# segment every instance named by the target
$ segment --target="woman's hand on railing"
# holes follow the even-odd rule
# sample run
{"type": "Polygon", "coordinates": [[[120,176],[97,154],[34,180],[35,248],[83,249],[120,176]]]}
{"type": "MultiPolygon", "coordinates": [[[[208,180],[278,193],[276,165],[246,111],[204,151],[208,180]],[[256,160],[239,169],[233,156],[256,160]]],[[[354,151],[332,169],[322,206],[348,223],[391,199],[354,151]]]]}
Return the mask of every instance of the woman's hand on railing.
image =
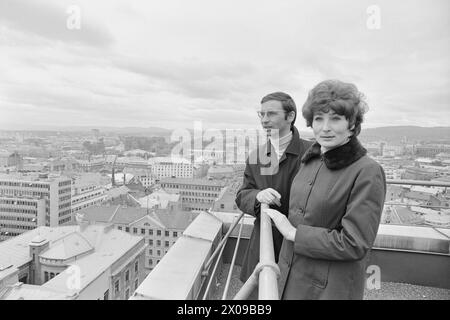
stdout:
{"type": "Polygon", "coordinates": [[[272,220],[277,228],[284,237],[287,240],[291,241],[295,241],[296,229],[296,228],[292,226],[292,225],[286,216],[280,212],[276,210],[268,208],[269,209],[264,209],[267,214],[272,220]]]}

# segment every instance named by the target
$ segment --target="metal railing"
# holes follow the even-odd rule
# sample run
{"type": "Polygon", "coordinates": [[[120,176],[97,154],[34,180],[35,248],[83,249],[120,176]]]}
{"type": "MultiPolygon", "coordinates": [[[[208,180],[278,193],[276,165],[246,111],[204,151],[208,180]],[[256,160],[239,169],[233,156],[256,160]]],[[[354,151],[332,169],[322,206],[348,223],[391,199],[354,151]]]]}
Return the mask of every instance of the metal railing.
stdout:
{"type": "Polygon", "coordinates": [[[261,204],[261,210],[260,217],[261,221],[260,242],[260,262],[263,267],[259,274],[259,285],[258,296],[259,300],[279,300],[278,291],[277,276],[274,270],[269,264],[275,264],[275,260],[272,231],[272,226],[270,217],[264,211],[270,207],[266,204],[261,204]]]}
{"type": "MultiPolygon", "coordinates": [[[[212,281],[221,257],[225,248],[226,243],[232,232],[243,217],[244,213],[242,212],[233,223],[230,227],[225,235],[219,243],[217,247],[209,259],[205,264],[203,268],[202,276],[203,278],[201,287],[206,280],[209,274],[209,270],[212,263],[217,255],[217,259],[210,277],[205,291],[203,296],[203,300],[206,299],[210,290],[212,281]]],[[[243,223],[242,222],[239,234],[239,239],[242,229],[243,223]]],[[[230,275],[231,278],[231,272],[230,275]]],[[[232,267],[231,268],[232,271],[232,267]]]]}
{"type": "Polygon", "coordinates": [[[237,253],[239,246],[240,241],[243,227],[244,223],[244,218],[242,218],[240,227],[237,241],[235,247],[231,263],[228,275],[226,282],[225,288],[223,293],[222,300],[226,300],[227,295],[232,274],[235,263],[237,253]]]}
{"type": "Polygon", "coordinates": [[[407,180],[391,179],[387,179],[385,184],[400,185],[415,185],[426,186],[445,187],[450,187],[450,182],[437,182],[418,180],[407,180]]]}
{"type": "Polygon", "coordinates": [[[273,267],[275,264],[275,259],[273,241],[271,220],[265,211],[270,207],[266,204],[261,204],[260,217],[260,257],[259,266],[260,270],[253,272],[241,288],[234,298],[236,300],[243,300],[248,298],[258,285],[258,300],[279,300],[278,291],[277,275],[273,267]]]}

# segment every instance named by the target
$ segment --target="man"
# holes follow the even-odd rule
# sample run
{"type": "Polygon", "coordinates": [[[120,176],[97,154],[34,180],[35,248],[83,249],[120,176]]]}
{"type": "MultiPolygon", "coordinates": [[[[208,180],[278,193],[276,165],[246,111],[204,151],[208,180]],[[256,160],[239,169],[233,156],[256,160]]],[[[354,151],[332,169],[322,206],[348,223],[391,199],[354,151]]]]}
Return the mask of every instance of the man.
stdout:
{"type": "MultiPolygon", "coordinates": [[[[263,128],[271,132],[278,131],[278,143],[271,141],[270,145],[263,145],[259,151],[252,151],[259,153],[264,152],[272,162],[276,162],[276,169],[269,174],[259,156],[257,161],[251,161],[255,156],[250,155],[246,163],[243,184],[237,194],[236,203],[243,212],[256,217],[252,234],[243,260],[240,278],[244,283],[252,273],[259,260],[260,238],[260,222],[259,218],[261,202],[268,204],[271,208],[275,209],[288,216],[290,191],[292,181],[299,169],[301,158],[312,142],[301,139],[297,130],[294,126],[297,113],[296,105],[293,100],[288,94],[281,92],[277,92],[266,95],[261,102],[261,109],[258,113],[263,128]]],[[[276,227],[272,226],[275,259],[278,263],[278,257],[283,239],[282,235],[276,227]]],[[[249,299],[257,299],[255,290],[249,299]]]]}

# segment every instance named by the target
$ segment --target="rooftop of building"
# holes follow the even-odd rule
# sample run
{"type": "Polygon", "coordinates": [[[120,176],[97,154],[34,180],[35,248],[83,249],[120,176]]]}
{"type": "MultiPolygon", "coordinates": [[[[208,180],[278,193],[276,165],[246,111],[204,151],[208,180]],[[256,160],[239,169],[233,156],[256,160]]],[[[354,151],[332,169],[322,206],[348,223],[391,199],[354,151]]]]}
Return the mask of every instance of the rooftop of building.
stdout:
{"type": "Polygon", "coordinates": [[[71,179],[67,177],[67,176],[55,173],[37,173],[39,172],[33,173],[11,172],[13,173],[0,173],[0,180],[5,181],[28,181],[51,182],[71,179]]]}
{"type": "MultiPolygon", "coordinates": [[[[235,248],[237,236],[241,233],[239,225],[231,233],[231,238],[225,241],[225,251],[219,250],[216,237],[225,234],[238,215],[227,212],[211,212],[200,215],[155,268],[139,287],[131,299],[189,299],[199,300],[203,298],[210,299],[220,299],[224,288],[226,275],[228,274],[230,260],[234,260],[236,252],[236,265],[233,270],[230,287],[227,298],[232,299],[243,284],[239,279],[239,268],[252,228],[253,217],[245,216],[239,247],[235,248]],[[222,258],[217,262],[208,264],[215,250],[221,251],[222,258]],[[218,279],[212,281],[212,291],[208,292],[210,276],[218,275],[218,279]],[[215,271],[215,263],[220,267],[215,271]],[[217,289],[220,293],[210,293],[217,289]],[[188,255],[186,251],[196,253],[188,255]]],[[[378,266],[381,270],[381,288],[377,290],[366,290],[364,299],[413,299],[431,297],[448,299],[450,295],[450,282],[445,277],[448,272],[450,229],[396,225],[380,225],[377,237],[372,250],[370,263],[378,266]]]]}
{"type": "MultiPolygon", "coordinates": [[[[71,295],[82,290],[97,277],[129,251],[141,242],[145,246],[141,237],[132,235],[105,225],[88,225],[82,230],[80,226],[40,227],[0,243],[0,265],[12,265],[11,269],[16,269],[31,261],[29,250],[29,244],[33,241],[37,243],[44,241],[49,241],[49,248],[40,254],[41,258],[59,260],[69,267],[76,266],[80,273],[81,284],[76,288],[68,290],[67,283],[68,279],[72,274],[71,270],[66,269],[58,275],[41,286],[37,286],[56,292],[64,292],[71,295]]],[[[1,271],[0,280],[4,276],[1,271]]]]}
{"type": "Polygon", "coordinates": [[[95,206],[87,208],[82,211],[85,220],[94,222],[111,223],[130,225],[146,217],[162,228],[168,229],[183,230],[187,227],[198,214],[194,212],[184,211],[178,208],[174,208],[173,210],[161,209],[147,210],[146,208],[132,207],[125,207],[118,205],[120,206],[95,206]]]}
{"type": "MultiPolygon", "coordinates": [[[[122,186],[115,187],[110,189],[106,192],[108,196],[113,198],[128,194],[130,191],[131,190],[127,187],[122,185],[122,186]]],[[[108,186],[110,187],[111,185],[109,184],[108,186]]]]}
{"type": "Polygon", "coordinates": [[[148,207],[150,208],[154,206],[158,206],[161,208],[167,208],[169,202],[177,202],[181,199],[179,194],[169,193],[162,189],[159,189],[159,190],[152,193],[147,196],[139,198],[138,200],[141,205],[141,207],[147,208],[148,207]]]}
{"type": "Polygon", "coordinates": [[[106,176],[99,173],[75,173],[70,175],[69,175],[74,181],[74,182],[73,186],[77,188],[81,188],[83,187],[95,185],[98,186],[103,186],[107,185],[111,182],[111,178],[110,176],[106,176]]]}
{"type": "Polygon", "coordinates": [[[70,296],[68,296],[66,291],[61,291],[41,286],[26,284],[19,282],[14,285],[6,288],[0,293],[0,299],[3,300],[64,300],[70,298],[70,296]]]}

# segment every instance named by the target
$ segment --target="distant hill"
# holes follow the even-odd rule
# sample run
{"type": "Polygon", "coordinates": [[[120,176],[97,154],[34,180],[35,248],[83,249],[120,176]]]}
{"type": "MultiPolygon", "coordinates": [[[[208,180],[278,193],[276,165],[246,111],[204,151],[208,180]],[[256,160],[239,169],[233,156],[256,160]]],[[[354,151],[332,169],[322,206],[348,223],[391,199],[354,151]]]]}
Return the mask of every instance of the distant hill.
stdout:
{"type": "Polygon", "coordinates": [[[406,139],[409,143],[428,142],[435,142],[450,143],[450,127],[430,127],[408,126],[391,126],[389,127],[383,127],[363,129],[361,132],[360,137],[365,141],[385,140],[389,142],[400,142],[406,139]]]}
{"type": "MultiPolygon", "coordinates": [[[[370,128],[362,129],[360,136],[361,140],[367,142],[383,140],[389,142],[398,142],[406,140],[409,143],[425,143],[429,142],[440,143],[446,143],[450,144],[450,127],[431,127],[409,126],[385,126],[387,127],[370,128]]],[[[63,131],[89,132],[93,129],[98,129],[102,133],[114,133],[122,135],[135,136],[156,136],[169,138],[174,130],[157,127],[114,127],[92,126],[74,126],[72,127],[56,127],[40,128],[36,130],[45,130],[49,132],[54,131],[63,131]]],[[[312,131],[300,131],[301,136],[308,139],[313,137],[312,131]]],[[[22,131],[35,131],[33,130],[19,130],[22,131]]]]}

